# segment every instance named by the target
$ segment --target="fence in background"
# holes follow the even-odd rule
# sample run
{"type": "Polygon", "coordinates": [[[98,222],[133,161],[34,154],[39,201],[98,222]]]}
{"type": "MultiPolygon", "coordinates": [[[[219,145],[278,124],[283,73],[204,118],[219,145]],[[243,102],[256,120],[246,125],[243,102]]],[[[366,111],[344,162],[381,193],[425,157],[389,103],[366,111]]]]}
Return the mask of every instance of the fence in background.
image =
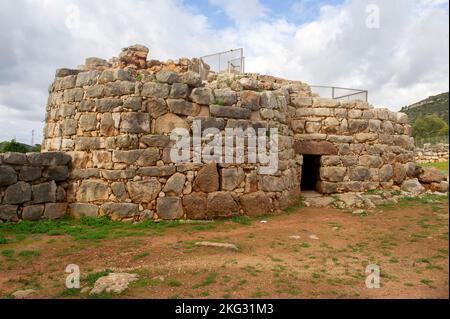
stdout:
{"type": "MultiPolygon", "coordinates": [[[[245,58],[243,54],[243,48],[231,50],[208,55],[200,57],[201,63],[200,64],[200,68],[209,68],[208,70],[218,73],[222,72],[237,73],[245,73],[245,58]]],[[[205,73],[200,70],[200,74],[205,73]]]]}
{"type": "Polygon", "coordinates": [[[317,94],[321,97],[336,99],[345,101],[360,100],[367,102],[368,100],[368,91],[364,90],[349,88],[338,87],[330,86],[326,86],[314,85],[309,87],[311,87],[312,93],[317,94]]]}

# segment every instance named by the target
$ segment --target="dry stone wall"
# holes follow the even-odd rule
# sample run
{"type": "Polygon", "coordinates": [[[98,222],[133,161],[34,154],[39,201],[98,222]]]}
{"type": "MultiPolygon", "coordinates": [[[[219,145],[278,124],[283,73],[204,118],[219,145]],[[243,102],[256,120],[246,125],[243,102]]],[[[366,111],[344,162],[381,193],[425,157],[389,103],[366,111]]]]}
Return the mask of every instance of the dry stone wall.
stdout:
{"type": "MultiPolygon", "coordinates": [[[[77,70],[59,69],[49,90],[43,146],[43,152],[62,151],[72,158],[67,186],[68,211],[74,216],[97,216],[106,215],[118,220],[167,219],[209,219],[243,214],[254,215],[276,212],[293,204],[300,192],[301,174],[304,154],[321,154],[318,188],[323,193],[362,191],[378,188],[388,188],[413,176],[415,167],[412,141],[406,115],[376,108],[359,101],[347,102],[325,99],[313,96],[308,85],[271,76],[254,74],[209,74],[207,81],[202,82],[198,73],[199,61],[186,59],[163,62],[147,59],[148,49],[138,45],[123,49],[119,57],[108,61],[90,57],[77,70]],[[176,142],[170,136],[174,128],[183,128],[193,136],[199,122],[203,133],[207,129],[217,129],[224,140],[228,129],[278,129],[278,168],[272,175],[261,174],[262,164],[245,161],[228,163],[218,160],[198,160],[199,150],[192,148],[187,159],[182,163],[174,161],[170,153],[176,142]]],[[[243,146],[235,145],[233,152],[243,152],[247,158],[250,147],[248,142],[243,146]]],[[[212,136],[207,134],[201,140],[202,146],[206,146],[212,136]]],[[[266,142],[268,150],[273,143],[268,132],[266,142]]]]}
{"type": "Polygon", "coordinates": [[[304,98],[294,102],[296,110],[292,125],[299,148],[299,152],[308,152],[307,145],[316,145],[325,151],[321,157],[320,175],[318,179],[318,188],[324,193],[357,192],[380,188],[389,188],[394,185],[401,185],[404,180],[414,176],[415,170],[413,140],[410,136],[411,130],[406,113],[392,112],[384,108],[374,108],[367,103],[360,101],[343,101],[314,97],[304,98]]]}
{"type": "Polygon", "coordinates": [[[61,152],[33,153],[24,154],[20,153],[9,152],[4,154],[0,154],[0,220],[7,221],[16,221],[20,219],[29,220],[52,219],[61,217],[65,215],[67,210],[66,191],[67,184],[66,181],[69,176],[69,163],[71,159],[68,155],[61,152]]]}
{"type": "Polygon", "coordinates": [[[439,143],[434,145],[430,144],[426,144],[421,148],[416,148],[415,157],[417,163],[438,162],[444,162],[449,160],[449,144],[439,143]]]}

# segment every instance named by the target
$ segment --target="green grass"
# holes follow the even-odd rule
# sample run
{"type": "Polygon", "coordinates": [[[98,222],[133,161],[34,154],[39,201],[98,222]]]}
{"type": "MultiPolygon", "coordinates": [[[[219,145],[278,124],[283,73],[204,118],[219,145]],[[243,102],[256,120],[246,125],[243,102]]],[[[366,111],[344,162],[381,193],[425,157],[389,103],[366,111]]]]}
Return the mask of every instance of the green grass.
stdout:
{"type": "Polygon", "coordinates": [[[24,250],[20,252],[19,252],[18,256],[28,259],[33,259],[31,258],[37,257],[41,254],[40,253],[39,251],[31,250],[24,250]]]}
{"type": "Polygon", "coordinates": [[[144,252],[137,254],[134,256],[133,256],[132,260],[135,261],[146,257],[150,255],[149,254],[148,252],[144,252]]]}
{"type": "Polygon", "coordinates": [[[9,259],[13,258],[14,252],[14,250],[10,249],[6,249],[1,252],[2,256],[3,256],[9,259]]]}
{"type": "Polygon", "coordinates": [[[200,283],[196,284],[191,287],[195,289],[202,287],[210,285],[216,282],[215,280],[218,274],[216,273],[211,273],[200,283]]]}
{"type": "Polygon", "coordinates": [[[449,161],[444,161],[446,162],[436,162],[422,163],[418,164],[423,167],[434,167],[440,170],[445,174],[448,175],[449,173],[449,161]]]}
{"type": "Polygon", "coordinates": [[[182,283],[176,279],[174,278],[172,278],[168,280],[167,284],[172,287],[178,287],[182,286],[182,283]]]}
{"type": "Polygon", "coordinates": [[[244,225],[250,225],[251,223],[251,219],[249,217],[245,216],[235,216],[230,219],[233,222],[238,223],[244,225]]]}

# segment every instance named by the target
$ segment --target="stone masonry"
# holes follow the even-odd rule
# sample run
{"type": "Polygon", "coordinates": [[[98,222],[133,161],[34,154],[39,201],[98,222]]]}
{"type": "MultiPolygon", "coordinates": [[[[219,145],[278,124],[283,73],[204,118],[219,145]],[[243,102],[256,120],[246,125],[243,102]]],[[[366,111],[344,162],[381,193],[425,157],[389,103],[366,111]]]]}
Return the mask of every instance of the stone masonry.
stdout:
{"type": "MultiPolygon", "coordinates": [[[[62,152],[71,158],[70,173],[66,186],[68,210],[72,216],[107,216],[120,220],[165,219],[211,219],[242,214],[252,216],[276,212],[293,204],[300,194],[301,174],[304,154],[320,155],[320,172],[316,188],[323,193],[335,193],[365,191],[375,189],[387,189],[417,177],[414,155],[414,146],[406,114],[375,108],[362,101],[345,102],[313,96],[308,84],[260,74],[209,74],[207,81],[202,82],[198,72],[198,60],[184,58],[174,61],[147,60],[148,48],[138,45],[123,49],[119,57],[108,61],[96,58],[88,58],[85,64],[77,69],[59,69],[50,87],[44,131],[43,152],[62,152]],[[169,135],[174,128],[183,128],[192,132],[194,120],[201,121],[202,130],[215,127],[223,133],[225,129],[278,128],[278,170],[272,175],[259,174],[259,164],[240,163],[224,164],[213,162],[196,162],[173,163],[169,153],[174,144],[169,135]]],[[[4,202],[10,205],[25,205],[30,199],[16,203],[8,198],[4,202]]],[[[16,185],[16,177],[12,178],[0,187],[16,185]]],[[[195,151],[191,151],[190,158],[195,157],[195,151]]]]}

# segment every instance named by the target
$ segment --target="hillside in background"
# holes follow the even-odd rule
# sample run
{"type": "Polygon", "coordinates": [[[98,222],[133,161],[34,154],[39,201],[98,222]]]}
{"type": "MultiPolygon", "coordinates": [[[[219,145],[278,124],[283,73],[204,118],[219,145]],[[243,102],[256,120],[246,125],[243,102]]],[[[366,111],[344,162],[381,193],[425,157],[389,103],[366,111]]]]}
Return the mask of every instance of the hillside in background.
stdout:
{"type": "Polygon", "coordinates": [[[11,141],[6,141],[0,142],[0,153],[6,152],[6,151],[27,152],[31,152],[40,151],[40,147],[38,144],[34,146],[18,142],[17,142],[13,140],[11,141]]]}
{"type": "Polygon", "coordinates": [[[413,124],[417,118],[424,117],[428,115],[435,115],[441,118],[448,124],[449,122],[449,92],[445,92],[438,95],[432,96],[411,105],[403,107],[400,111],[405,113],[408,115],[410,124],[413,124]]]}

